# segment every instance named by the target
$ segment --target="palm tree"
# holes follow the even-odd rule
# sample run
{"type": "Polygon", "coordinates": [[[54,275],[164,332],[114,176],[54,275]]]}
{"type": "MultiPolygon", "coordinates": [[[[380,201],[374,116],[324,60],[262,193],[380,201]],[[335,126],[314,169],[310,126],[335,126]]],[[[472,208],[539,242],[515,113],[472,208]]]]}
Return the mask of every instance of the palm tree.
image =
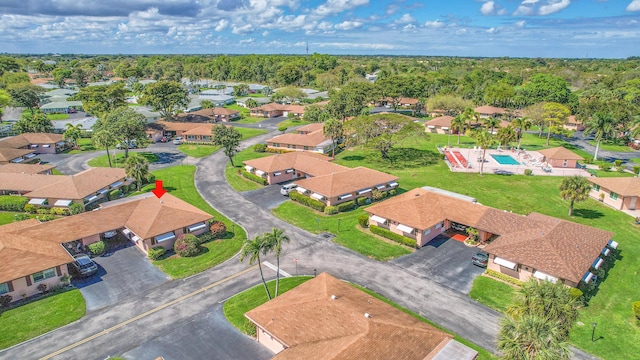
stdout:
{"type": "Polygon", "coordinates": [[[109,167],[112,167],[111,158],[109,151],[109,146],[114,146],[117,142],[112,133],[107,130],[100,130],[92,135],[92,142],[95,147],[103,147],[106,149],[108,161],[109,163],[109,167]]]}
{"type": "Polygon", "coordinates": [[[249,266],[256,262],[258,263],[260,274],[268,300],[271,300],[271,296],[265,280],[261,265],[260,255],[264,250],[264,241],[261,236],[257,236],[253,239],[245,239],[245,240],[241,249],[240,259],[241,263],[247,256],[249,259],[249,266]]]}
{"type": "Polygon", "coordinates": [[[136,153],[134,153],[126,159],[124,165],[125,171],[128,177],[136,179],[137,190],[140,191],[142,181],[148,177],[149,164],[147,159],[136,153]]]}
{"type": "Polygon", "coordinates": [[[516,118],[511,121],[512,126],[514,126],[516,130],[517,140],[517,149],[520,150],[521,140],[525,132],[532,127],[533,124],[531,120],[527,117],[522,117],[520,118],[516,118]]]}
{"type": "Polygon", "coordinates": [[[332,141],[332,157],[335,157],[335,153],[336,141],[343,137],[344,131],[342,122],[334,118],[331,118],[326,121],[323,126],[323,132],[324,136],[329,137],[332,141]]]}
{"type": "Polygon", "coordinates": [[[480,175],[484,174],[483,173],[483,168],[486,155],[486,150],[490,147],[494,145],[496,140],[493,134],[483,129],[480,129],[475,132],[473,136],[478,144],[482,150],[482,154],[480,170],[480,175]]]}
{"type": "Polygon", "coordinates": [[[498,141],[507,148],[509,144],[510,143],[516,140],[517,136],[516,132],[512,125],[510,124],[509,126],[502,128],[498,129],[497,136],[498,141]]]}
{"type": "Polygon", "coordinates": [[[78,140],[81,136],[82,124],[73,125],[70,123],[65,124],[66,129],[63,135],[63,139],[71,142],[74,148],[78,148],[78,144],[77,142],[78,140]]]}
{"type": "Polygon", "coordinates": [[[459,116],[454,117],[451,122],[451,127],[457,129],[458,135],[458,140],[457,144],[459,145],[460,143],[460,139],[462,131],[463,132],[466,121],[464,117],[461,115],[457,115],[459,116]]]}
{"type": "Polygon", "coordinates": [[[276,257],[276,267],[277,265],[276,280],[275,297],[277,297],[279,293],[279,284],[280,270],[279,261],[280,255],[282,251],[282,243],[290,243],[290,238],[284,234],[284,229],[273,228],[272,231],[264,234],[263,237],[265,243],[264,254],[274,250],[276,257]]]}
{"type": "Polygon", "coordinates": [[[560,194],[563,199],[570,201],[569,212],[569,216],[572,216],[573,207],[575,202],[578,202],[586,200],[591,189],[591,185],[588,180],[581,176],[576,175],[574,176],[564,178],[560,186],[560,194]]]}
{"type": "Polygon", "coordinates": [[[250,98],[245,102],[245,106],[250,109],[258,107],[258,105],[257,101],[251,98],[250,98]]]}
{"type": "Polygon", "coordinates": [[[491,134],[495,133],[494,132],[494,128],[498,126],[500,124],[500,120],[498,118],[492,117],[487,117],[489,118],[485,118],[483,122],[486,127],[491,129],[490,130],[491,134]]]}
{"type": "Polygon", "coordinates": [[[497,347],[502,353],[502,359],[545,360],[569,359],[571,353],[567,342],[559,334],[560,330],[548,316],[536,314],[528,314],[515,318],[509,315],[502,319],[497,347]]]}
{"type": "Polygon", "coordinates": [[[475,112],[473,108],[467,107],[469,108],[465,108],[461,115],[464,120],[468,123],[468,125],[467,129],[471,129],[471,124],[472,120],[475,120],[476,124],[479,120],[479,114],[475,112]]]}
{"type": "Polygon", "coordinates": [[[597,160],[601,141],[615,134],[615,120],[610,113],[596,112],[590,119],[585,122],[585,127],[584,134],[586,135],[595,134],[596,144],[594,155],[594,161],[597,160]]]}

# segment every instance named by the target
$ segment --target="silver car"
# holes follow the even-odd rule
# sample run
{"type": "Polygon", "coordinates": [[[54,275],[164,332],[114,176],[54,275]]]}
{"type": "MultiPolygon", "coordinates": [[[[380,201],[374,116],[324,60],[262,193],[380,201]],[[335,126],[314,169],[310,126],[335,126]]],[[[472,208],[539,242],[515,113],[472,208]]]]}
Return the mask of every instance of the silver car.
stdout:
{"type": "Polygon", "coordinates": [[[98,269],[97,264],[88,256],[84,254],[79,254],[74,256],[75,261],[71,265],[71,269],[72,275],[80,277],[90,276],[96,273],[98,269]]]}

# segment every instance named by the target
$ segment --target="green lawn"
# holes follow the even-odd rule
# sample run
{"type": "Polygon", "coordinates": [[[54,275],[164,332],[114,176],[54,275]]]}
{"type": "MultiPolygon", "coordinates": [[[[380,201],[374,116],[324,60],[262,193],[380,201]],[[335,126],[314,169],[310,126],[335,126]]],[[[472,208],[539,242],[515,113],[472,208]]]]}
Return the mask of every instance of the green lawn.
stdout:
{"type": "Polygon", "coordinates": [[[209,156],[220,148],[220,146],[210,145],[204,145],[184,143],[178,146],[178,150],[187,155],[193,157],[197,158],[209,156]]]}
{"type": "Polygon", "coordinates": [[[60,172],[57,168],[53,168],[52,170],[52,174],[55,175],[64,175],[64,174],[60,172]]]}
{"type": "MultiPolygon", "coordinates": [[[[21,212],[0,211],[0,225],[9,224],[9,223],[13,223],[15,218],[15,215],[21,213],[21,212]]],[[[30,214],[28,215],[32,218],[36,217],[36,215],[34,214],[30,214]]]]}
{"type": "Polygon", "coordinates": [[[234,160],[235,167],[232,166],[229,161],[225,169],[225,177],[227,181],[233,189],[239,192],[261,189],[264,186],[243,177],[238,171],[244,168],[243,162],[252,159],[275,155],[271,153],[258,153],[253,151],[253,148],[250,147],[236,154],[234,160]]]}
{"type": "Polygon", "coordinates": [[[638,164],[640,164],[640,154],[638,157],[630,159],[631,162],[638,164]]]}
{"type": "Polygon", "coordinates": [[[53,121],[66,120],[69,118],[69,114],[47,114],[48,118],[53,121]]]}
{"type": "MultiPolygon", "coordinates": [[[[185,201],[214,216],[215,220],[225,222],[228,231],[234,231],[235,235],[229,239],[215,241],[205,244],[206,251],[196,257],[188,258],[172,257],[152,262],[174,279],[186,277],[198,273],[216,265],[228,259],[239,251],[246,234],[242,228],[235,224],[211,207],[198,193],[194,183],[195,165],[182,165],[158,170],[152,172],[158,180],[163,180],[164,188],[173,195],[185,201]]],[[[147,192],[155,188],[155,184],[151,184],[142,188],[142,192],[147,192]]]]}
{"type": "MultiPolygon", "coordinates": [[[[616,152],[633,152],[634,150],[628,146],[624,145],[616,144],[612,142],[606,141],[602,141],[600,145],[600,150],[616,152]]],[[[589,143],[594,146],[597,144],[595,140],[590,140],[589,143]]]]}
{"type": "Polygon", "coordinates": [[[267,118],[264,118],[250,117],[250,109],[243,107],[240,106],[236,104],[231,104],[224,107],[226,108],[238,111],[241,113],[241,117],[243,117],[239,120],[233,121],[233,123],[251,124],[254,123],[260,122],[266,119],[267,118]]]}
{"type": "Polygon", "coordinates": [[[472,288],[469,294],[471,298],[489,307],[504,313],[508,307],[513,303],[516,289],[513,287],[507,284],[485,276],[478,276],[474,281],[472,288]]]}
{"type": "MultiPolygon", "coordinates": [[[[109,165],[107,155],[102,155],[88,161],[88,165],[92,167],[108,167],[109,165]]],[[[120,150],[116,155],[115,160],[112,156],[112,163],[113,167],[124,168],[125,156],[124,151],[120,150]]],[[[158,160],[158,156],[156,154],[149,152],[139,152],[135,154],[138,154],[142,156],[147,159],[150,164],[155,162],[158,160]]],[[[129,154],[133,154],[131,151],[129,154]]]]}
{"type": "Polygon", "coordinates": [[[78,138],[78,143],[79,149],[74,149],[66,151],[65,153],[70,154],[77,154],[81,153],[94,151],[99,150],[106,150],[103,148],[97,148],[92,144],[91,139],[92,138],[80,138],[79,140],[78,138]]]}
{"type": "Polygon", "coordinates": [[[84,316],[86,309],[85,302],[83,297],[79,290],[75,289],[58,294],[15,308],[3,312],[0,316],[0,349],[6,348],[35,337],[70,323],[84,316]]]}
{"type": "Polygon", "coordinates": [[[283,126],[288,128],[295,127],[297,126],[310,124],[310,122],[299,119],[286,119],[276,125],[278,128],[283,126]]]}
{"type": "Polygon", "coordinates": [[[258,117],[252,117],[246,116],[241,119],[236,121],[233,121],[233,123],[248,124],[252,124],[261,122],[267,119],[268,118],[258,117]]]}
{"type": "Polygon", "coordinates": [[[363,232],[357,229],[356,225],[358,224],[357,217],[365,213],[361,208],[352,211],[329,216],[315,211],[307,207],[291,201],[287,201],[271,211],[276,215],[276,216],[290,223],[313,233],[329,232],[336,235],[334,241],[339,244],[370,258],[378,260],[385,261],[404,255],[411,253],[411,250],[399,245],[386,242],[363,232]]]}
{"type": "MultiPolygon", "coordinates": [[[[245,334],[254,337],[256,336],[256,326],[244,317],[245,313],[267,302],[267,296],[262,283],[256,286],[237,294],[225,302],[223,307],[223,311],[227,319],[232,325],[245,334]]],[[[312,277],[301,276],[297,277],[281,278],[279,285],[279,293],[281,294],[303,283],[312,277]]],[[[272,296],[275,294],[275,281],[269,281],[267,285],[272,296]]]]}
{"type": "Polygon", "coordinates": [[[242,135],[242,140],[244,140],[257,136],[267,133],[269,131],[260,129],[248,128],[235,127],[235,129],[239,131],[242,135]]]}

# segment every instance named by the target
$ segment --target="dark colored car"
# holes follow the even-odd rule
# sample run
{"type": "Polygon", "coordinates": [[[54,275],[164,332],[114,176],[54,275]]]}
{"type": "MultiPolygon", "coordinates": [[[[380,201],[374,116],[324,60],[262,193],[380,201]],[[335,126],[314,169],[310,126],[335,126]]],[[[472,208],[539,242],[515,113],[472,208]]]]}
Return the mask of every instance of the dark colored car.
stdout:
{"type": "Polygon", "coordinates": [[[96,273],[98,269],[97,264],[88,256],[84,254],[79,254],[74,256],[75,261],[71,265],[71,269],[72,275],[80,277],[90,276],[96,273]]]}
{"type": "Polygon", "coordinates": [[[487,268],[488,258],[488,254],[487,254],[483,252],[479,252],[472,256],[472,263],[477,266],[485,268],[486,266],[487,268]]]}

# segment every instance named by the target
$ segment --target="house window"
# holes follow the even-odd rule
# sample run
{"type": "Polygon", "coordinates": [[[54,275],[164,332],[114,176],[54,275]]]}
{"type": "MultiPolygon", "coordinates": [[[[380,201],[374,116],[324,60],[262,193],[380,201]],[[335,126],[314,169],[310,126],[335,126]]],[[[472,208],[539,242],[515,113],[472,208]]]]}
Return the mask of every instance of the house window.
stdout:
{"type": "Polygon", "coordinates": [[[309,147],[308,146],[304,146],[304,150],[309,150],[309,147]]]}
{"type": "Polygon", "coordinates": [[[618,198],[618,194],[614,192],[610,192],[609,197],[614,200],[617,200],[618,198]]]}
{"type": "Polygon", "coordinates": [[[432,229],[427,229],[424,231],[424,235],[426,235],[430,234],[431,230],[432,229]]]}
{"type": "Polygon", "coordinates": [[[55,276],[55,269],[51,268],[43,271],[32,274],[33,282],[37,282],[42,281],[46,279],[51,278],[55,276]]]}
{"type": "Polygon", "coordinates": [[[593,190],[598,191],[600,191],[600,185],[596,184],[593,185],[593,190]]]}
{"type": "Polygon", "coordinates": [[[435,229],[438,229],[442,227],[442,223],[439,223],[435,225],[435,229]]]}
{"type": "Polygon", "coordinates": [[[0,285],[0,295],[5,294],[9,292],[10,292],[9,283],[3,283],[1,284],[0,285]]]}

